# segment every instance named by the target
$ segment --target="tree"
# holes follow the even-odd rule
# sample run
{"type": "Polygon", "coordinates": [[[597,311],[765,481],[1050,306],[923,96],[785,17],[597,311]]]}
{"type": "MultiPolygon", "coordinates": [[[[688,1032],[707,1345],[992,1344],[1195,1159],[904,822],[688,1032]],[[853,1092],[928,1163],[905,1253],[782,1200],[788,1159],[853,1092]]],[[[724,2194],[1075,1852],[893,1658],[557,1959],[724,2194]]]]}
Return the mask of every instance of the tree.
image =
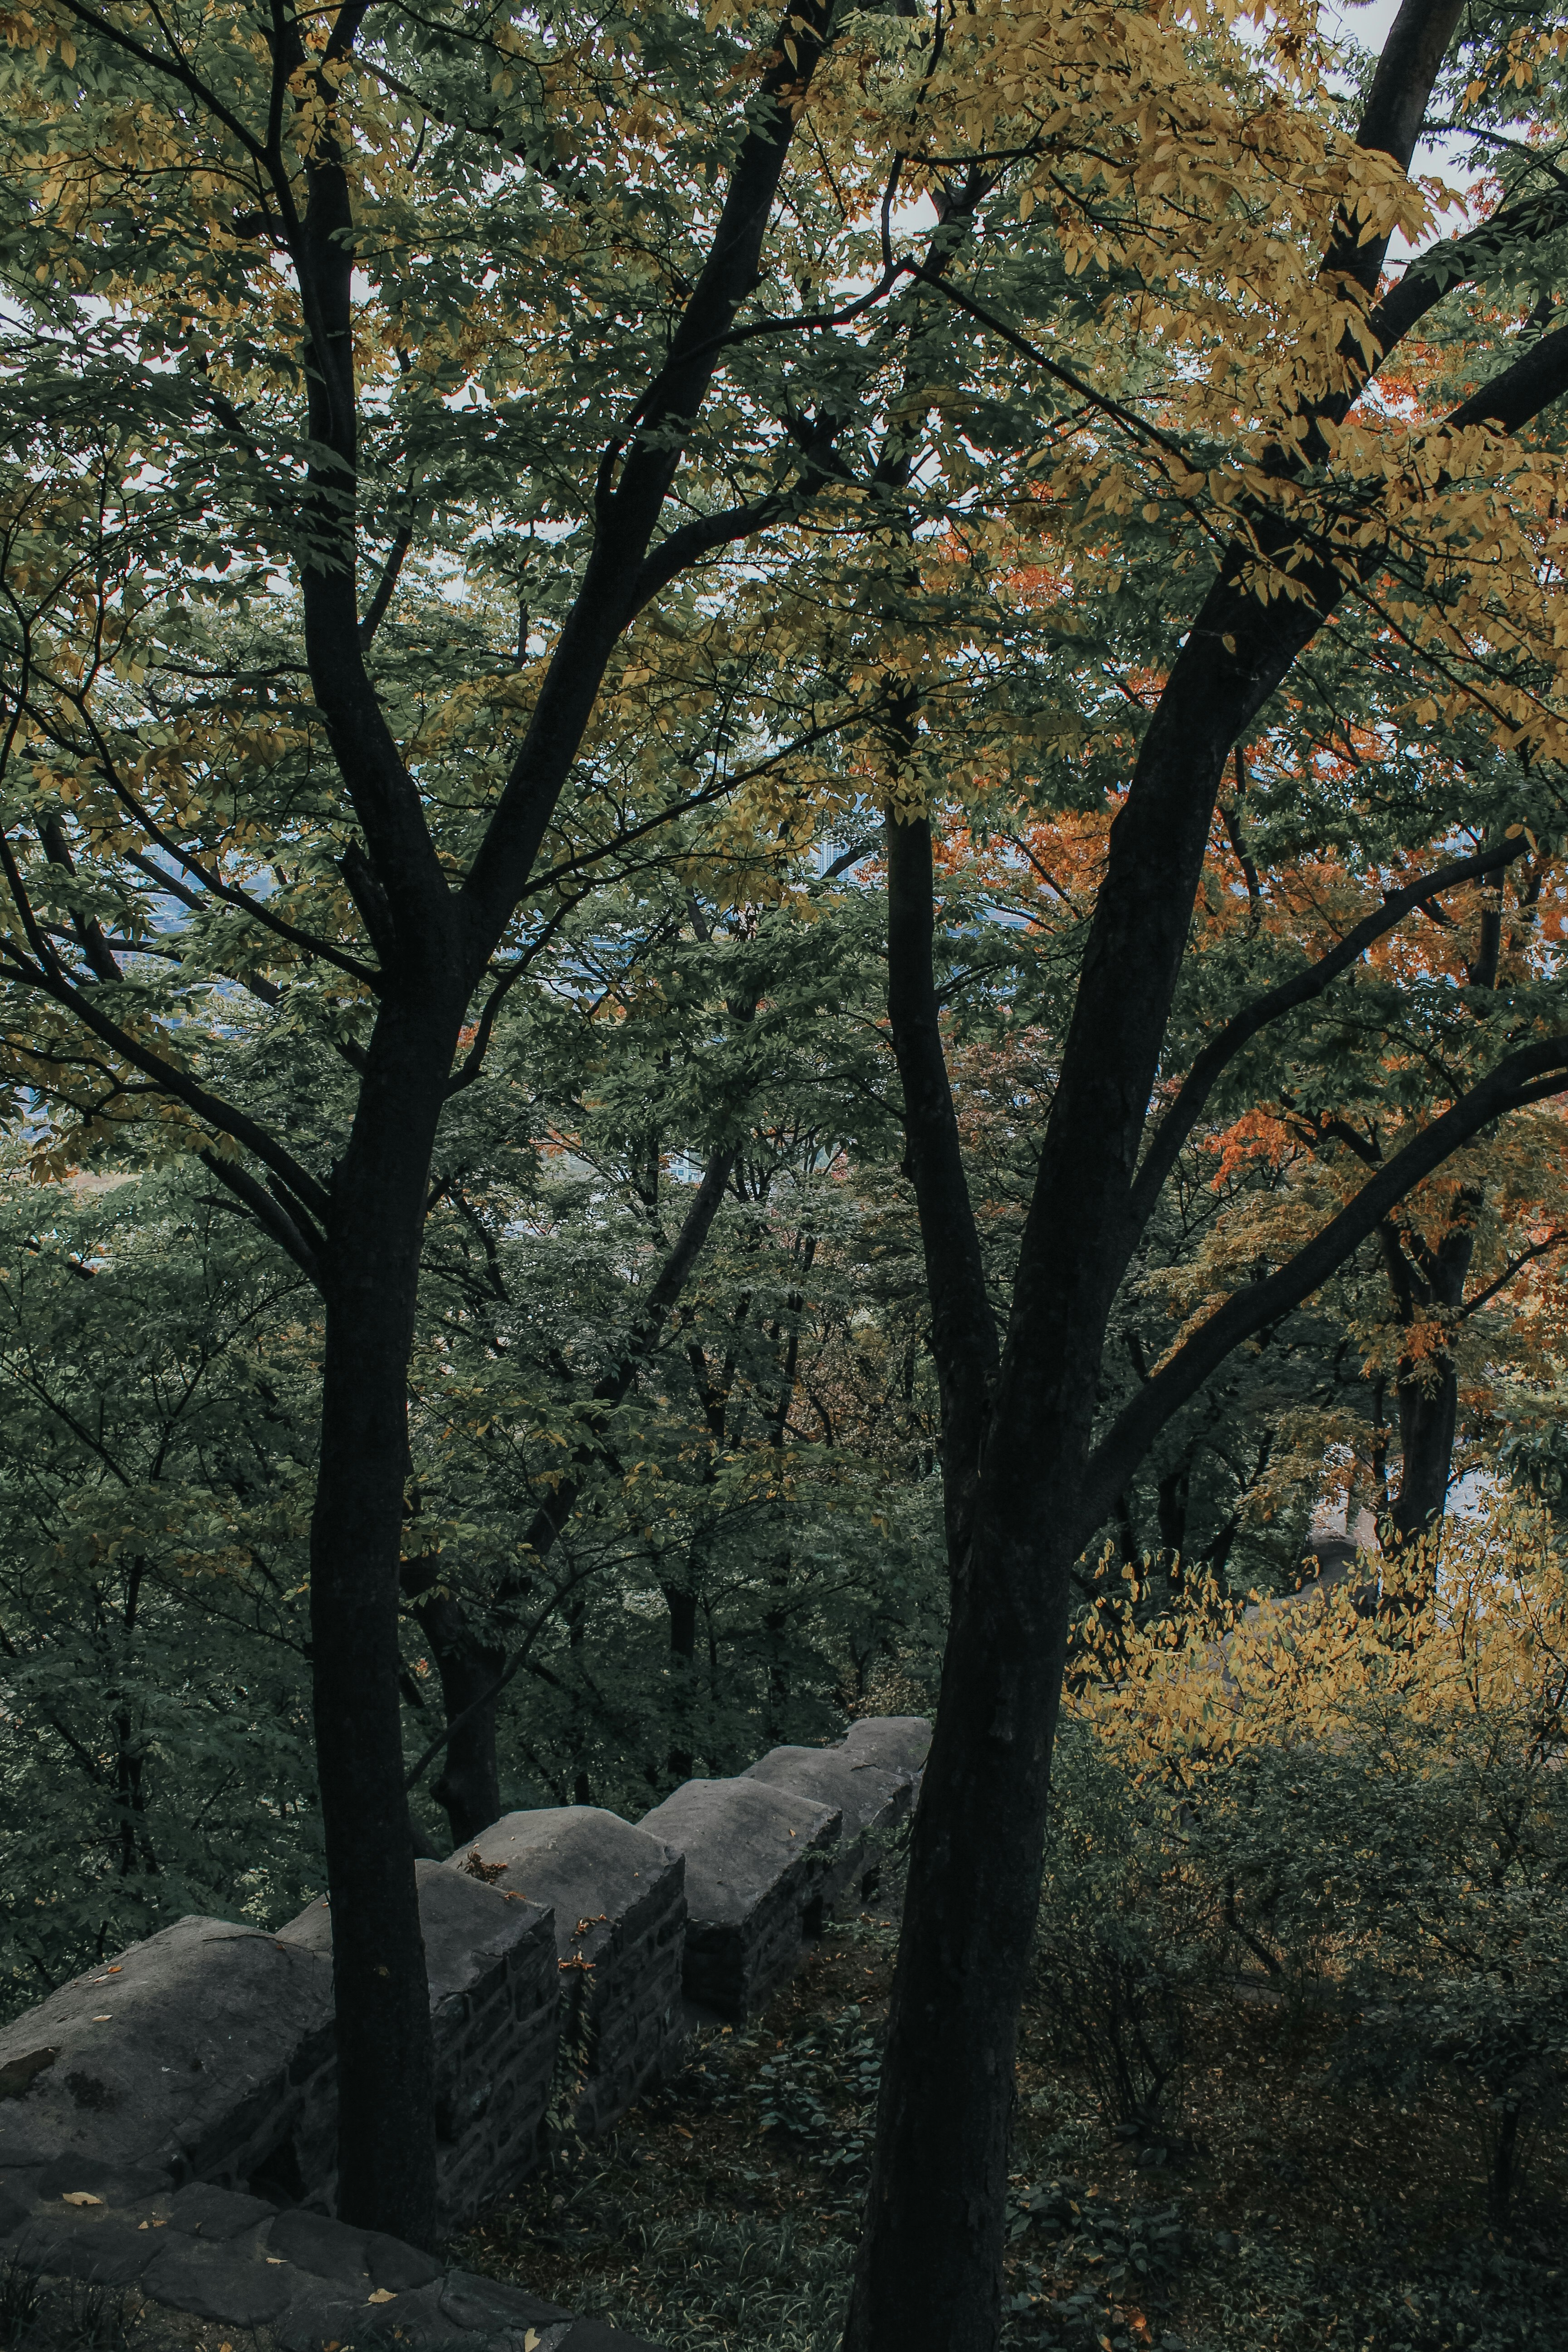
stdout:
{"type": "MultiPolygon", "coordinates": [[[[192,1149],[321,1290],[327,1317],[310,1589],[317,1755],[333,1916],[343,2214],[423,2241],[434,2227],[429,2031],[399,1736],[398,1582],[408,1461],[405,1391],[433,1150],[447,1097],[479,1069],[496,1009],[579,862],[605,856],[620,814],[583,748],[604,684],[640,701],[646,764],[670,814],[731,787],[735,749],[758,730],[688,577],[741,541],[774,532],[856,465],[858,421],[900,359],[904,321],[841,341],[811,290],[855,267],[867,158],[853,119],[790,180],[788,224],[763,251],[830,22],[809,0],[753,47],[751,24],[494,13],[395,24],[358,0],[333,16],[240,5],[184,13],[58,0],[7,22],[9,282],[24,304],[7,349],[5,974],[14,1081],[66,1115],[57,1165],[138,1111],[170,1150],[192,1149]],[[257,1012],[278,1038],[313,1037],[320,1081],[308,1118],[268,1098],[257,1012]],[[686,671],[666,707],[623,636],[661,598],[686,671]],[[717,786],[680,767],[682,717],[721,709],[730,735],[717,786]],[[423,555],[429,589],[402,641],[388,620],[405,570],[423,555]],[[442,613],[443,562],[468,558],[468,593],[442,613]]],[[[807,792],[832,714],[810,712],[794,740],[797,789],[807,792]]],[[[874,39],[846,68],[876,75],[874,39]]]]}
{"type": "Polygon", "coordinates": [[[710,915],[676,879],[647,874],[613,899],[602,895],[512,995],[490,1051],[492,1108],[460,1112],[443,1139],[444,1196],[430,1216],[414,1374],[414,1473],[403,1584],[439,1677],[450,1741],[417,1726],[416,1741],[459,1843],[498,1816],[520,1752],[557,1800],[631,1805],[693,1769],[733,1769],[768,1739],[827,1729],[849,1640],[891,1639],[922,1576],[921,1541],[877,1547],[869,1521],[891,1517],[871,1422],[879,1363],[848,1327],[878,1292],[868,1265],[867,1205],[852,1178],[846,1140],[876,1135],[875,1033],[832,1016],[836,1003],[875,1005],[881,976],[866,953],[870,907],[836,904],[831,880],[804,884],[809,923],[792,906],[710,915]],[[648,1313],[701,1213],[707,1233],[668,1316],[648,1313]],[[649,1593],[668,1612],[663,1648],[649,1650],[649,1593]],[[784,1709],[790,1730],[768,1730],[768,1707],[784,1709]]]}
{"type": "Polygon", "coordinates": [[[1348,1996],[1337,2060],[1341,2075],[1398,2086],[1406,2095],[1436,2073],[1460,2085],[1481,2129],[1493,2224],[1505,2225],[1534,2117],[1561,2105],[1566,2050],[1561,2015],[1564,1913],[1563,1565],[1546,1514],[1500,1495],[1447,1545],[1441,1591],[1433,1584],[1399,1614],[1367,1614],[1346,1588],[1205,1625],[1169,1619],[1120,1644],[1117,1669],[1079,1698],[1094,1748],[1089,1785],[1119,1783],[1123,1842],[1142,1843],[1163,1915],[1104,1873],[1164,1970],[1147,1970],[1151,1990],[1180,1981],[1180,1902],[1206,1914],[1280,1985],[1325,1979],[1348,1996]],[[1223,1630],[1226,1692],[1215,1706],[1214,1635],[1223,1630]]]}
{"type": "Polygon", "coordinates": [[[13,1159],[0,1189],[0,1766],[4,1901],[0,1907],[0,2009],[36,2001],[60,1982],[194,1909],[270,1923],[290,1915],[321,1882],[310,1736],[304,1572],[313,1457],[315,1298],[302,1276],[195,1187],[164,1176],[40,1189],[13,1159]]]}
{"type": "MultiPolygon", "coordinates": [[[[1115,1295],[1175,1156],[1226,1066],[1265,1024],[1321,995],[1377,935],[1443,885],[1497,869],[1502,844],[1388,904],[1342,948],[1266,994],[1204,1041],[1151,1123],[1217,793],[1230,756],[1332,616],[1370,604],[1433,662],[1444,706],[1482,696],[1503,738],[1530,743],[1532,767],[1560,756],[1550,438],[1519,439],[1568,386],[1568,332],[1555,328],[1475,353],[1485,378],[1429,435],[1357,417],[1356,404],[1389,354],[1458,280],[1508,275],[1562,212],[1529,192],[1379,291],[1387,236],[1360,193],[1341,207],[1320,251],[1321,320],[1269,348],[1268,379],[1237,404],[1259,425],[1232,451],[1213,518],[1224,551],[1170,658],[1142,737],[1089,922],[1002,1339],[993,1322],[961,1157],[931,975],[931,837],[920,793],[907,791],[889,827],[889,1005],[928,1268],[939,1374],[952,1608],[934,1740],[919,1809],[886,2055],[872,2183],[847,2339],[851,2347],[994,2343],[1015,2023],[1037,1892],[1053,1732],[1077,1558],[1163,1423],[1237,1345],[1311,1295],[1447,1155],[1500,1115],[1565,1087],[1568,1047],[1549,993],[1520,1035],[1486,1045],[1479,1075],[1456,1075],[1448,1108],[1381,1167],[1304,1245],[1208,1316],[1097,1439],[1095,1391],[1115,1295]]],[[[1458,8],[1408,0],[1392,28],[1360,113],[1359,147],[1407,166],[1456,31],[1458,8]]],[[[1051,193],[1082,252],[1105,237],[1107,294],[1171,299],[1157,251],[1127,267],[1141,219],[1058,178],[1051,193]]],[[[1133,467],[1192,498],[1205,487],[1188,457],[1077,380],[1096,417],[1096,467],[1114,425],[1125,432],[1121,510],[1134,504],[1133,467]]],[[[1454,69],[1455,96],[1478,106],[1536,38],[1531,28],[1487,17],[1454,69]]],[[[967,279],[952,289],[1058,382],[1063,371],[996,289],[967,279]]]]}

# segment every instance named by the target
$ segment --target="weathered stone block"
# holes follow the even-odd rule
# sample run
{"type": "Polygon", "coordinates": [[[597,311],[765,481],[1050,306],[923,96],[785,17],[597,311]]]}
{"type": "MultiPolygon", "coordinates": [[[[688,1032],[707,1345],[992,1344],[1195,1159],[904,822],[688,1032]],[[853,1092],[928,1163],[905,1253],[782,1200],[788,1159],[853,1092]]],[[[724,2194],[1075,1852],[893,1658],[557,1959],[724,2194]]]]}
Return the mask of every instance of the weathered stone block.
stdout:
{"type": "Polygon", "coordinates": [[[30,2193],[25,2193],[8,2182],[0,2182],[0,2241],[14,2237],[36,2210],[36,2201],[30,2193]]]}
{"type": "Polygon", "coordinates": [[[373,2289],[384,2289],[401,2295],[432,2284],[441,2276],[441,2265],[424,2252],[381,2231],[364,2232],[365,2259],[373,2289]]]}
{"type": "Polygon", "coordinates": [[[101,2192],[81,2166],[169,2186],[199,2176],[229,2187],[243,2185],[289,2131],[300,2095],[293,2078],[301,2063],[306,2078],[331,2056],[331,1970],[320,1955],[216,1918],[190,1917],[127,1949],[116,1962],[76,1979],[0,2033],[0,2066],[52,2051],[19,2095],[0,2101],[0,2166],[42,2164],[60,2185],[101,2192]]]}
{"type": "Polygon", "coordinates": [[[872,1891],[878,1866],[875,1841],[909,1814],[918,1782],[908,1771],[852,1751],[846,1741],[828,1748],[780,1747],[749,1767],[742,1778],[760,1780],[841,1812],[840,1841],[818,1886],[808,1895],[802,1929],[807,1937],[821,1931],[824,1917],[841,1908],[856,1908],[872,1891]]]}
{"type": "Polygon", "coordinates": [[[843,1745],[854,1761],[868,1761],[902,1773],[917,1785],[931,1745],[932,1726],[923,1717],[868,1717],[852,1722],[843,1745]]]}
{"type": "Polygon", "coordinates": [[[163,2241],[113,2212],[58,2205],[36,2208],[19,2235],[16,2248],[23,2261],[42,2272],[103,2284],[124,2285],[139,2278],[161,2250],[163,2241]]]}
{"type": "MultiPolygon", "coordinates": [[[[538,1906],[432,1862],[416,1864],[435,2043],[439,2218],[447,2228],[466,2221],[486,2200],[524,2177],[539,2159],[558,2033],[560,2000],[552,1915],[538,1906]]],[[[297,2147],[304,2193],[329,2202],[335,2154],[335,2081],[319,2084],[297,2147]]],[[[331,1960],[330,1908],[315,1904],[280,1932],[279,1941],[331,1960]]]]}
{"type": "Polygon", "coordinates": [[[447,1864],[463,1873],[477,1870],[488,1885],[552,1908],[563,2000],[563,2037],[579,2063],[578,2123],[589,2134],[605,2130],[629,2106],[647,2084],[663,2077],[685,2037],[681,2000],[681,1960],[686,1916],[684,1861],[658,1839],[599,1807],[567,1807],[513,1812],[490,1827],[447,1864]]]}
{"type": "Polygon", "coordinates": [[[687,1913],[683,1980],[688,1998],[738,2019],[754,2011],[800,1960],[807,1908],[820,1895],[826,1857],[838,1838],[840,1811],[760,1780],[741,1778],[688,1781],[643,1819],[642,1831],[684,1854],[687,1913]]]}
{"type": "Polygon", "coordinates": [[[292,2292],[286,2306],[270,2323],[269,2333],[279,2352],[322,2352],[327,2344],[351,2345],[370,2340],[361,2333],[364,2320],[380,2318],[380,2309],[395,2310],[395,2305],[370,2309],[363,2296],[353,2295],[322,2281],[291,2274],[292,2292]]]}
{"type": "Polygon", "coordinates": [[[360,2290],[363,2300],[370,2287],[363,2231],[308,2210],[295,2209],[276,2215],[266,2241],[269,2252],[318,2278],[340,2282],[360,2290]]]}
{"type": "Polygon", "coordinates": [[[211,2243],[237,2236],[270,2216],[274,2209],[267,2201],[244,2194],[228,2191],[206,2182],[194,2182],[176,2191],[164,2206],[168,2228],[189,2234],[200,2234],[211,2243]]]}
{"type": "Polygon", "coordinates": [[[268,2263],[260,2252],[258,2233],[213,2245],[171,2231],[165,2232],[157,2255],[142,2275],[142,2289],[158,2302],[205,2319],[229,2326],[249,2327],[265,2325],[283,2313],[298,2285],[285,2265],[268,2263]]]}
{"type": "Polygon", "coordinates": [[[570,2312],[512,2285],[473,2273],[453,2270],[443,2284],[440,2297],[441,2312],[457,2330],[493,2336],[500,2333],[546,2327],[574,2318],[570,2312]]]}
{"type": "MultiPolygon", "coordinates": [[[[35,2194],[48,2200],[71,2193],[92,2192],[107,2206],[132,2204],[141,2198],[163,2196],[166,2211],[171,2187],[167,2169],[156,2166],[121,2166],[73,2152],[36,2169],[30,2176],[35,2194]]],[[[7,2176],[14,2180],[24,2177],[14,2173],[7,2176]]]]}

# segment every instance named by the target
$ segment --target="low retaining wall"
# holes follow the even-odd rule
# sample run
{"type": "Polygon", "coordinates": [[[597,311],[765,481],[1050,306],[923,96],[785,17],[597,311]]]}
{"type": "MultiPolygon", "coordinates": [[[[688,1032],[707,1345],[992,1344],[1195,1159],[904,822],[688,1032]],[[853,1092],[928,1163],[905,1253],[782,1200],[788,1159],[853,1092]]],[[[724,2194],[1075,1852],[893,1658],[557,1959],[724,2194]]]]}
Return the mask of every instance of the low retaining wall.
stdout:
{"type": "MultiPolygon", "coordinates": [[[[0,2248],[51,2273],[135,2286],[153,2300],[236,2327],[266,2327],[284,2352],[384,2336],[413,2347],[460,2338],[538,2336],[534,2352],[636,2352],[636,2340],[506,2287],[447,2273],[417,2251],[334,2221],[336,2105],[330,1910],[322,1901],[274,1935],[215,1919],[185,1918],[65,1986],[0,2033],[0,2248]]],[[[919,1718],[858,1721],[836,1747],[776,1748],[736,1779],[689,1781],[634,1827],[599,1808],[552,1808],[509,1814],[447,1863],[416,1865],[435,2037],[440,2222],[450,2231],[538,2165],[553,2091],[589,2136],[610,2127],[643,2090],[674,2071],[695,2022],[752,2014],[795,1967],[830,1917],[868,1894],[879,1840],[910,1811],[931,1730],[919,1718]]]]}

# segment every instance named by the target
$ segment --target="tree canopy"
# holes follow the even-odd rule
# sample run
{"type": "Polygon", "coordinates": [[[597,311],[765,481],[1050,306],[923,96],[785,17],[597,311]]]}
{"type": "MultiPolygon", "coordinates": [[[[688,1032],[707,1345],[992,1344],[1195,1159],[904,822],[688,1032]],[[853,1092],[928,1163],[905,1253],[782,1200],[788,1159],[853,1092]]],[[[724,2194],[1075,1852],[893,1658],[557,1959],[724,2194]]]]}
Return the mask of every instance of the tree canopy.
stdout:
{"type": "Polygon", "coordinates": [[[208,1598],[230,1566],[292,1741],[308,1647],[321,1850],[334,1912],[344,2213],[420,2238],[433,2211],[428,2030],[412,1866],[435,1785],[458,1836],[500,1803],[499,1711],[529,1688],[533,1783],[564,1796],[732,1760],[746,1716],[800,1729],[947,1621],[938,1734],[917,1835],[853,2344],[988,2344],[994,2331],[1010,2062],[1063,1664],[1100,1536],[1190,1555],[1194,1459],[1207,1447],[1207,1558],[1224,1565],[1274,1460],[1381,1370],[1402,1424],[1401,1536],[1426,1527],[1447,1476],[1469,1319],[1554,1251],[1568,1041],[1559,1008],[1563,614],[1561,28],[1519,8],[1405,0],[1378,61],[1348,59],[1314,7],[696,8],[188,6],[48,0],[5,14],[0,500],[4,1082],[34,1175],[122,1163],[146,1172],[95,1272],[57,1231],[16,1297],[16,1488],[68,1559],[100,1720],[82,1747],[142,1864],[128,1643],[198,1502],[208,1598]],[[1452,123],[1492,174],[1459,226],[1411,164],[1430,124],[1452,123]],[[116,1385],[112,1298],[165,1286],[134,1380],[116,1385]],[[51,1461],[135,1496],[109,1556],[104,1526],[51,1461]],[[35,1311],[70,1375],[28,1387],[35,1311]]]}

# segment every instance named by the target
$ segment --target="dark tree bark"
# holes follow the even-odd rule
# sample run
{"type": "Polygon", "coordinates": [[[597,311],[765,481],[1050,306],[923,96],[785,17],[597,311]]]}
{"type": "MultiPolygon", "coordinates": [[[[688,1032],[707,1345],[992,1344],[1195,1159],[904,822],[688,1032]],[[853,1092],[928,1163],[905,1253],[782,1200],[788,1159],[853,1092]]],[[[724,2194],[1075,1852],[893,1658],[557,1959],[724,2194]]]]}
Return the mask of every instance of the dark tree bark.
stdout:
{"type": "MultiPolygon", "coordinates": [[[[353,240],[348,180],[331,139],[330,80],[316,84],[326,111],[300,218],[286,178],[278,191],[307,323],[311,434],[322,454],[310,471],[310,519],[322,551],[302,569],[307,653],[314,695],[367,845],[342,866],[380,964],[381,1003],[351,1135],[326,1201],[296,1202],[320,1227],[313,1258],[327,1306],[321,1464],[311,1539],[314,1706],[333,1935],[340,2078],[340,2209],[344,2219],[428,2244],[436,2224],[430,2028],[403,1766],[398,1685],[398,1588],[407,1446],[405,1389],[431,1157],[462,1023],[525,885],[589,719],[609,653],[636,612],[686,563],[767,518],[752,514],[650,546],[679,463],[682,425],[702,408],[724,333],[751,289],[795,117],[778,94],[809,80],[826,33],[826,9],[807,0],[758,84],[710,253],[659,373],[639,404],[641,428],[601,482],[595,544],[499,805],[461,889],[451,889],[367,673],[356,602],[353,509],[357,427],[351,305],[353,240]]],[[[325,75],[354,42],[363,8],[341,13],[318,71],[325,75]]],[[[290,73],[305,62],[291,53],[274,67],[290,73]]]]}
{"type": "Polygon", "coordinates": [[[667,1585],[663,1588],[669,1613],[668,1643],[671,1656],[689,1671],[695,1660],[698,1603],[696,1591],[683,1586],[667,1585]]]}
{"type": "Polygon", "coordinates": [[[695,1768],[695,1753],[691,1746],[690,1718],[697,1688],[695,1683],[699,1598],[694,1580],[684,1585],[668,1584],[662,1587],[668,1610],[668,1643],[672,1713],[675,1728],[666,1759],[666,1772],[676,1785],[691,1777],[695,1768]]]}
{"type": "MultiPolygon", "coordinates": [[[[159,1864],[146,1829],[142,1749],[124,1692],[110,1693],[116,1742],[114,1800],[117,1815],[121,1876],[158,1874],[159,1864]]],[[[128,1646],[135,1632],[141,1591],[145,1573],[145,1560],[140,1556],[132,1560],[121,1621],[121,1646],[128,1646]]]]}
{"type": "Polygon", "coordinates": [[[448,1724],[453,1727],[432,1793],[447,1812],[454,1846],[466,1843],[500,1818],[501,1807],[496,1729],[500,1679],[507,1663],[504,1648],[480,1639],[457,1599],[444,1595],[416,1602],[415,1614],[427,1640],[436,1664],[448,1724]]]}
{"type": "MultiPolygon", "coordinates": [[[[1297,1258],[1219,1309],[1140,1391],[1105,1437],[1091,1445],[1094,1399],[1110,1307],[1161,1181],[1239,1035],[1219,1038],[1144,1152],[1147,1117],[1222,773],[1230,753],[1344,591],[1327,561],[1312,572],[1304,601],[1263,603],[1243,591],[1241,547],[1231,551],[1172,667],[1110,837],[1000,1350],[976,1271],[978,1250],[934,1013],[929,840],[922,824],[889,824],[889,999],[927,1269],[942,1405],[952,1604],[934,1732],[915,1822],[866,2220],[845,2339],[848,2352],[991,2352],[1000,2335],[1001,2261],[1016,2021],[1038,1894],[1049,1776],[1075,1562],[1163,1424],[1237,1342],[1312,1292],[1426,1172],[1500,1110],[1563,1087],[1568,1042],[1558,1036],[1511,1055],[1387,1165],[1297,1258]]],[[[1373,79],[1360,137],[1407,165],[1430,89],[1458,16],[1458,0],[1405,0],[1373,79]]],[[[1512,367],[1458,411],[1512,429],[1568,387],[1567,337],[1552,355],[1512,367]]],[[[1373,289],[1384,250],[1347,224],[1325,262],[1373,289]]],[[[1415,289],[1373,315],[1385,352],[1418,310],[1415,289]]],[[[1286,543],[1263,516],[1255,533],[1267,559],[1286,543]]],[[[1292,1002],[1329,982],[1325,972],[1299,985],[1292,1002]]],[[[1260,1006],[1248,1034],[1280,1004],[1260,1006]]]]}
{"type": "MultiPolygon", "coordinates": [[[[1394,1385],[1401,1457],[1399,1485],[1389,1512],[1394,1550],[1435,1540],[1446,1508],[1457,1423],[1458,1373],[1451,1349],[1446,1343],[1421,1354],[1401,1353],[1394,1385]]],[[[1474,1246],[1474,1220],[1479,1197],[1468,1191],[1461,1197],[1455,1215],[1435,1248],[1387,1223],[1380,1234],[1400,1323],[1406,1331],[1436,1315],[1451,1331],[1459,1314],[1474,1246]]]]}
{"type": "Polygon", "coordinates": [[[314,1717],[332,1922],[340,2076],[339,2208],[342,2218],[428,2244],[434,2232],[435,2167],[430,2027],[402,1754],[398,1585],[408,1454],[406,1390],[430,1151],[467,992],[451,986],[436,1036],[409,1039],[383,1013],[350,1149],[335,1175],[324,1284],[327,1307],[321,1460],[311,1536],[314,1717]],[[422,1102],[411,1081],[414,1066],[426,1073],[422,1102]]]}

